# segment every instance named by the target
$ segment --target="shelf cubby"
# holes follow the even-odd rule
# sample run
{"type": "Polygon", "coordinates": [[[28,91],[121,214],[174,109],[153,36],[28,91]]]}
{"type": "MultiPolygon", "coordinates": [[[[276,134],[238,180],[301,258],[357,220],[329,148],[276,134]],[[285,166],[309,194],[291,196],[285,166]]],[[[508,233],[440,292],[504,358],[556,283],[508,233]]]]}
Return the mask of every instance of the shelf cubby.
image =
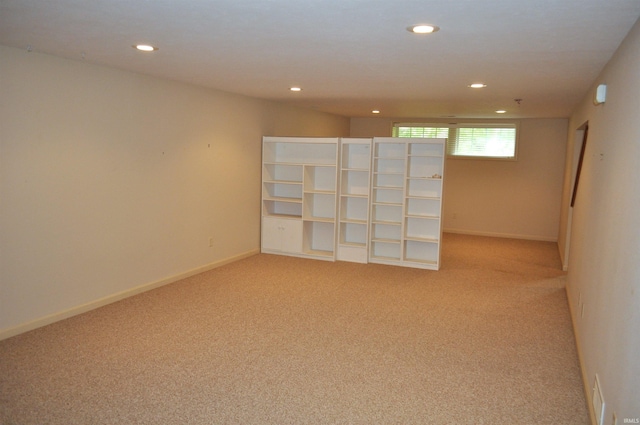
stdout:
{"type": "Polygon", "coordinates": [[[302,201],[285,201],[264,199],[263,202],[263,216],[274,216],[289,217],[302,218],[302,201]]]}
{"type": "Polygon", "coordinates": [[[305,192],[320,192],[335,193],[336,189],[336,166],[316,166],[306,165],[304,168],[304,188],[305,192]]]}
{"type": "Polygon", "coordinates": [[[335,221],[336,210],[335,195],[327,193],[304,193],[303,210],[303,217],[305,220],[328,221],[335,221]]]}
{"type": "Polygon", "coordinates": [[[347,170],[343,169],[341,176],[341,189],[340,193],[344,195],[365,196],[366,198],[369,194],[369,183],[370,177],[368,171],[358,170],[347,170]]]}
{"type": "Polygon", "coordinates": [[[325,256],[333,256],[335,244],[334,234],[335,235],[333,224],[328,222],[305,221],[303,223],[303,252],[307,254],[325,256]]]}
{"type": "Polygon", "coordinates": [[[337,161],[336,153],[337,139],[307,138],[283,138],[271,137],[266,139],[263,143],[263,163],[270,163],[293,164],[316,164],[335,165],[337,161]]]}
{"type": "Polygon", "coordinates": [[[372,236],[374,240],[396,241],[401,242],[401,224],[395,224],[374,222],[372,225],[372,236]]]}
{"type": "Polygon", "coordinates": [[[404,178],[404,172],[400,173],[386,173],[374,172],[373,179],[373,186],[377,188],[381,187],[390,188],[403,188],[404,184],[403,182],[404,178]]]}
{"type": "Polygon", "coordinates": [[[403,192],[401,188],[374,188],[373,202],[383,204],[388,204],[403,205],[403,192]]]}
{"type": "Polygon", "coordinates": [[[340,221],[367,223],[368,219],[368,198],[362,197],[342,196],[340,204],[340,221]]]}
{"type": "Polygon", "coordinates": [[[348,245],[360,247],[366,247],[367,241],[367,231],[368,231],[366,223],[358,223],[342,222],[340,225],[340,238],[339,243],[343,245],[348,245]]]}
{"type": "Polygon", "coordinates": [[[403,175],[405,171],[405,160],[402,158],[376,158],[374,161],[374,165],[377,173],[392,173],[399,174],[403,175]]]}
{"type": "Polygon", "coordinates": [[[407,175],[411,177],[433,178],[435,176],[442,176],[442,157],[413,156],[408,158],[407,175]]]}
{"type": "Polygon", "coordinates": [[[278,199],[282,198],[286,200],[302,200],[302,185],[299,183],[288,183],[264,182],[264,189],[265,193],[264,198],[267,199],[278,199]]]}
{"type": "Polygon", "coordinates": [[[342,151],[342,170],[362,170],[368,172],[370,168],[371,156],[371,139],[358,139],[351,141],[343,138],[342,151]]]}
{"type": "Polygon", "coordinates": [[[424,268],[434,268],[438,266],[439,260],[439,243],[410,240],[405,240],[404,245],[404,261],[411,263],[415,263],[426,266],[424,268]]]}
{"type": "Polygon", "coordinates": [[[410,216],[405,218],[405,238],[434,241],[437,242],[440,238],[440,220],[435,218],[416,217],[410,216]]]}
{"type": "Polygon", "coordinates": [[[441,210],[441,204],[440,199],[432,199],[418,198],[408,197],[406,205],[406,215],[408,216],[425,217],[440,218],[441,210]]]}
{"type": "Polygon", "coordinates": [[[374,143],[375,156],[373,157],[377,158],[398,158],[403,160],[406,156],[406,143],[400,139],[391,139],[385,142],[381,141],[374,143]]]}
{"type": "Polygon", "coordinates": [[[372,204],[372,217],[371,219],[372,223],[378,222],[389,223],[402,223],[402,206],[397,205],[372,204]]]}
{"type": "Polygon", "coordinates": [[[411,197],[440,198],[442,194],[442,179],[437,179],[421,178],[419,179],[411,178],[407,180],[407,196],[411,197]]]}
{"type": "Polygon", "coordinates": [[[273,163],[266,163],[263,167],[263,181],[268,182],[289,182],[302,183],[303,179],[303,167],[299,165],[289,165],[273,163]]]}
{"type": "Polygon", "coordinates": [[[395,262],[401,260],[401,246],[400,242],[383,241],[377,240],[373,240],[371,243],[371,259],[378,260],[378,262],[384,263],[387,261],[391,261],[395,262]]]}
{"type": "Polygon", "coordinates": [[[409,149],[408,156],[425,156],[440,157],[444,157],[444,144],[424,143],[409,143],[409,149]]]}

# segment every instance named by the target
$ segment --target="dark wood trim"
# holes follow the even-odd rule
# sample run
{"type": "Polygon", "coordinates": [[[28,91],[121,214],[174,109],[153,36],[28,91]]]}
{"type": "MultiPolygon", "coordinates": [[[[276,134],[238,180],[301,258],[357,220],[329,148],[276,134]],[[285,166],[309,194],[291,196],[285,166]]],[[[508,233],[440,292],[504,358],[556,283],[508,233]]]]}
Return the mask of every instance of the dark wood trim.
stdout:
{"type": "Polygon", "coordinates": [[[571,202],[571,207],[574,207],[575,202],[577,194],[578,185],[585,153],[589,127],[586,124],[584,131],[581,150],[574,184],[572,197],[571,202]]]}

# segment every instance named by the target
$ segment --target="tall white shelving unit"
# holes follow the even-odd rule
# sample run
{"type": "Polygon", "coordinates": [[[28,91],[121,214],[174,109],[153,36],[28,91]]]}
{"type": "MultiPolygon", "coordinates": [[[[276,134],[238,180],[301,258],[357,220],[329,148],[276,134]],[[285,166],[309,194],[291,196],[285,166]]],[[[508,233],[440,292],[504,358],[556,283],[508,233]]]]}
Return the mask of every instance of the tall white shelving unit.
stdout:
{"type": "Polygon", "coordinates": [[[381,139],[375,138],[374,142],[373,167],[372,171],[373,181],[371,193],[371,234],[369,262],[397,264],[402,260],[402,236],[403,218],[404,186],[406,163],[406,139],[381,139]]]}
{"type": "Polygon", "coordinates": [[[338,260],[364,263],[368,262],[438,270],[440,265],[442,200],[445,151],[445,139],[401,138],[385,138],[363,139],[264,137],[263,142],[262,195],[262,252],[305,257],[333,261],[338,260]]]}
{"type": "Polygon", "coordinates": [[[369,262],[438,270],[440,264],[440,254],[442,230],[441,225],[444,166],[445,139],[399,138],[373,138],[373,182],[371,192],[371,208],[369,262]]]}
{"type": "Polygon", "coordinates": [[[337,260],[366,263],[368,258],[369,222],[369,208],[371,155],[372,139],[343,138],[340,143],[341,159],[339,202],[339,222],[337,256],[337,260]]]}
{"type": "Polygon", "coordinates": [[[337,210],[337,175],[339,138],[304,138],[264,137],[263,142],[262,203],[262,252],[301,256],[333,261],[336,256],[337,210]]]}

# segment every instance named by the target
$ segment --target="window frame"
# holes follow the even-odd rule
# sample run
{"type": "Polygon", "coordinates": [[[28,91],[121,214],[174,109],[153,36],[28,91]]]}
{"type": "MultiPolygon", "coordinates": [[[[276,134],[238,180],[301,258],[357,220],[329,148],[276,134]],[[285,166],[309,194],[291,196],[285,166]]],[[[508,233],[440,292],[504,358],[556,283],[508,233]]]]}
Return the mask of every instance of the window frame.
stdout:
{"type": "Polygon", "coordinates": [[[501,121],[497,122],[491,121],[467,122],[435,122],[431,121],[427,122],[394,122],[392,125],[392,137],[399,137],[398,132],[399,127],[437,128],[448,128],[450,137],[452,129],[454,132],[453,137],[457,139],[457,132],[459,128],[511,128],[515,129],[514,151],[512,157],[493,156],[483,155],[456,155],[451,152],[451,147],[455,142],[451,143],[448,136],[447,139],[445,152],[448,159],[480,160],[501,161],[518,161],[520,122],[515,121],[501,121]]]}

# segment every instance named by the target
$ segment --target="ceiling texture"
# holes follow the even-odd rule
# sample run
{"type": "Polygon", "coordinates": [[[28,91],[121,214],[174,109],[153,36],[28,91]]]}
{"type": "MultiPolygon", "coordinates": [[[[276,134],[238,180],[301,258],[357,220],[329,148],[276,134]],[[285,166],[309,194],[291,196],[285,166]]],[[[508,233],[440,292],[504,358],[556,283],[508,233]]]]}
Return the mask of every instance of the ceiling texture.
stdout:
{"type": "Polygon", "coordinates": [[[457,117],[482,118],[568,117],[576,104],[581,100],[640,15],[640,0],[178,0],[0,0],[0,44],[9,46],[269,100],[278,101],[349,117],[371,117],[373,108],[380,110],[379,116],[415,118],[457,117]],[[441,30],[429,35],[414,35],[405,29],[420,22],[439,26],[441,30]],[[160,49],[151,53],[138,52],[132,45],[146,42],[160,49]],[[481,90],[467,87],[477,81],[488,85],[481,90]],[[290,86],[302,86],[302,92],[290,92],[290,86]],[[494,112],[500,108],[508,112],[500,116],[494,112]]]}

